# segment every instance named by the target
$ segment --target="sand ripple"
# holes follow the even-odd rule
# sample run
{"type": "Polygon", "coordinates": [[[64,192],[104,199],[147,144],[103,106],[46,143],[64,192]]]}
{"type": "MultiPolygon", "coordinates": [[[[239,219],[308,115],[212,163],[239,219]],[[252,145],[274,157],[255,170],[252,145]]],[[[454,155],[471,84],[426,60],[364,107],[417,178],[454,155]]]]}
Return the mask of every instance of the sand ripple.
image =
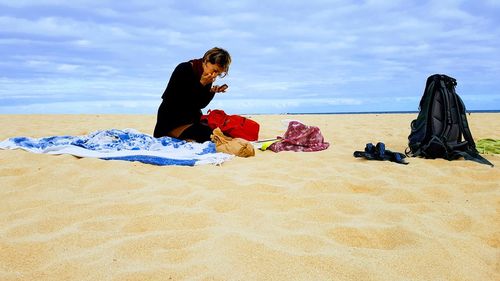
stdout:
{"type": "MultiPolygon", "coordinates": [[[[332,143],[331,149],[318,153],[264,152],[258,151],[256,157],[229,161],[220,166],[178,167],[159,167],[135,163],[32,154],[21,151],[0,151],[0,280],[309,280],[500,280],[500,200],[500,177],[498,156],[487,157],[498,166],[493,169],[470,161],[409,159],[408,167],[388,162],[366,161],[352,157],[352,152],[363,148],[367,142],[384,141],[390,150],[403,151],[406,146],[409,123],[414,115],[370,115],[296,116],[307,124],[319,124],[326,139],[332,143]]],[[[0,126],[0,137],[5,138],[14,135],[80,134],[97,129],[132,127],[147,132],[154,126],[154,116],[63,116],[0,116],[6,127],[0,126]]],[[[476,137],[499,138],[499,115],[473,115],[469,124],[480,129],[476,137]]],[[[281,116],[254,116],[262,125],[262,138],[273,137],[282,133],[281,116]]]]}

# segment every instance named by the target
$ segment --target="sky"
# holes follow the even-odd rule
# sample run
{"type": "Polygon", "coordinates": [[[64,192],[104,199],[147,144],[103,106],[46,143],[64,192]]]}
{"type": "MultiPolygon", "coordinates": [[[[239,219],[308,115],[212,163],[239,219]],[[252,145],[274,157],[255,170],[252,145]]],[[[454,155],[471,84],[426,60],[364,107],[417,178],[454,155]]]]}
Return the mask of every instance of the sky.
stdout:
{"type": "Polygon", "coordinates": [[[457,90],[468,110],[500,110],[500,0],[455,1],[397,0],[360,0],[220,1],[164,0],[160,1],[138,0],[127,1],[93,0],[0,0],[0,114],[68,113],[73,114],[156,114],[165,87],[175,66],[182,62],[201,57],[209,49],[216,46],[228,50],[233,60],[227,76],[214,84],[229,84],[228,92],[217,95],[205,109],[222,109],[231,114],[264,114],[350,112],[417,111],[427,77],[436,73],[446,74],[457,79],[457,90]]]}

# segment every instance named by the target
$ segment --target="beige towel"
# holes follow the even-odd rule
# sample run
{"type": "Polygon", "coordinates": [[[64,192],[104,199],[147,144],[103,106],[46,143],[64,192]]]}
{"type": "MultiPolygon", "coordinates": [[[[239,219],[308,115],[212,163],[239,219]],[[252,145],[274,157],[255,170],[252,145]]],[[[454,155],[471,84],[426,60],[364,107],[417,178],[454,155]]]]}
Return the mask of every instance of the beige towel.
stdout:
{"type": "Polygon", "coordinates": [[[211,140],[215,143],[217,152],[222,152],[235,155],[241,157],[247,157],[254,156],[255,152],[254,148],[252,144],[246,140],[241,138],[232,138],[224,135],[220,129],[221,128],[215,128],[211,136],[211,140]]]}

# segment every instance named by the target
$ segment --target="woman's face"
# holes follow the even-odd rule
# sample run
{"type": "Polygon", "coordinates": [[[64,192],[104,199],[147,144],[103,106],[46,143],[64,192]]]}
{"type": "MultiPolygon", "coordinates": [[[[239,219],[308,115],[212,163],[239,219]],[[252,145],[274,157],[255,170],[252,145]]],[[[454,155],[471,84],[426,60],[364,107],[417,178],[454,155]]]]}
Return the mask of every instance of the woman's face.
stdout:
{"type": "Polygon", "coordinates": [[[221,75],[223,72],[223,68],[217,64],[213,64],[209,62],[204,62],[203,65],[203,76],[210,78],[213,82],[215,80],[217,76],[221,75]]]}

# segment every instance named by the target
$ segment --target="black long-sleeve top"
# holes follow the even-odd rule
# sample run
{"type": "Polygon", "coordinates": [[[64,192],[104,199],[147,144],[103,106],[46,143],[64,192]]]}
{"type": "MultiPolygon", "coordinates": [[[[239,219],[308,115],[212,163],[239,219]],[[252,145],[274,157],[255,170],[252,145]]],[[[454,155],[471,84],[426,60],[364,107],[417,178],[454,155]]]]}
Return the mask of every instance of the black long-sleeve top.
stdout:
{"type": "Polygon", "coordinates": [[[172,130],[182,125],[190,124],[200,122],[200,118],[202,114],[201,109],[205,108],[214,97],[214,93],[210,91],[212,83],[203,86],[200,82],[201,74],[194,70],[193,65],[189,62],[183,62],[176,67],[173,72],[166,88],[162,96],[163,100],[158,110],[157,121],[154,132],[154,137],[159,137],[166,136],[172,130]]]}

